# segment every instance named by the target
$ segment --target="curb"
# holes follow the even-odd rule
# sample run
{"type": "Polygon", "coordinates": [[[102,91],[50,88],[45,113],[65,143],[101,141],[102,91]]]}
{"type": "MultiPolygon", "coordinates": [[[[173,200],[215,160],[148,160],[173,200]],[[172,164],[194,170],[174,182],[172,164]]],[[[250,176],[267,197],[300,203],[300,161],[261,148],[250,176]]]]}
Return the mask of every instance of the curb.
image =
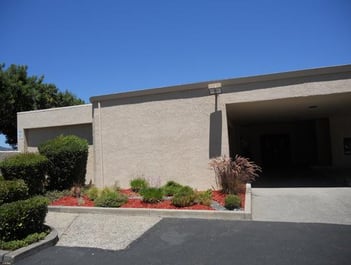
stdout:
{"type": "Polygon", "coordinates": [[[15,263],[17,261],[35,253],[47,247],[55,245],[58,240],[58,234],[56,230],[52,227],[50,227],[51,231],[46,237],[45,239],[41,240],[30,245],[13,251],[0,250],[0,264],[6,265],[10,265],[15,263]]]}
{"type": "Polygon", "coordinates": [[[121,215],[138,216],[154,216],[161,217],[184,218],[213,219],[230,220],[252,220],[251,189],[251,184],[246,184],[245,206],[243,211],[228,211],[194,210],[185,210],[163,209],[152,209],[130,208],[119,208],[97,207],[87,207],[65,206],[49,206],[48,208],[49,212],[74,213],[107,214],[121,215]]]}

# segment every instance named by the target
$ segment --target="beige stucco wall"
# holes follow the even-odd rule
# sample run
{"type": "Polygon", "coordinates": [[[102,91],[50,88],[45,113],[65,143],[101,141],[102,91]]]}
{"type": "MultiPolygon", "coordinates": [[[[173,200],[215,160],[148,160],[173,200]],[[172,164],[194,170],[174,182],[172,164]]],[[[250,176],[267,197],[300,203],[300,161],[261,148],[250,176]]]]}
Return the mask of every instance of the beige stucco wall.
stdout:
{"type": "Polygon", "coordinates": [[[222,121],[213,123],[213,115],[215,111],[215,97],[208,95],[207,86],[198,89],[174,93],[127,97],[104,98],[100,101],[98,97],[93,100],[93,125],[95,153],[95,177],[94,181],[97,186],[107,186],[112,185],[116,182],[123,187],[128,187],[131,179],[138,176],[160,178],[163,184],[168,180],[173,180],[200,189],[205,189],[215,185],[213,172],[208,167],[209,157],[211,146],[211,134],[216,126],[220,133],[220,154],[229,155],[228,131],[226,109],[227,104],[268,100],[305,97],[317,95],[327,95],[335,93],[351,92],[351,79],[343,76],[328,78],[316,76],[309,78],[303,77],[259,82],[237,83],[223,87],[223,93],[218,98],[218,112],[222,121]]]}
{"type": "Polygon", "coordinates": [[[17,113],[17,119],[18,141],[18,150],[24,152],[26,147],[25,134],[24,130],[27,129],[42,128],[62,126],[82,124],[87,124],[92,123],[92,110],[91,104],[87,104],[83,105],[73,106],[68,107],[56,108],[42,110],[22,112],[17,113]]]}
{"type": "Polygon", "coordinates": [[[95,182],[98,186],[107,186],[112,185],[117,181],[120,186],[128,188],[130,179],[140,176],[148,178],[160,178],[163,185],[168,180],[172,180],[198,188],[207,188],[214,184],[213,172],[208,168],[209,154],[209,129],[210,115],[214,110],[214,97],[198,97],[196,98],[188,98],[157,101],[150,101],[132,104],[119,105],[118,102],[103,102],[101,109],[94,107],[94,132],[96,165],[95,182]]]}
{"type": "Polygon", "coordinates": [[[87,140],[89,144],[89,152],[87,166],[86,181],[88,182],[94,179],[94,157],[92,131],[92,104],[85,104],[87,105],[82,105],[34,111],[23,112],[17,113],[18,129],[18,150],[21,152],[37,152],[38,145],[48,140],[60,135],[67,135],[74,134],[87,140]]]}

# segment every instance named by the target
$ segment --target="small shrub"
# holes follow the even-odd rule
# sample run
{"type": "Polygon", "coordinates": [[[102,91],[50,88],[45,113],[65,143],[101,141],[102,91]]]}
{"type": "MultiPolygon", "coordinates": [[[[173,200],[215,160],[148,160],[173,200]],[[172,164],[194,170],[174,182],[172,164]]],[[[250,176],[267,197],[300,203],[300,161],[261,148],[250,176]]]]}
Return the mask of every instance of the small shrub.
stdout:
{"type": "Polygon", "coordinates": [[[99,194],[99,190],[98,188],[93,186],[94,187],[89,188],[86,192],[85,190],[85,193],[88,197],[90,200],[94,201],[98,198],[99,194]]]}
{"type": "Polygon", "coordinates": [[[210,206],[212,201],[212,191],[210,190],[206,190],[208,191],[198,192],[196,194],[196,202],[202,205],[210,206]]]}
{"type": "Polygon", "coordinates": [[[9,203],[14,201],[27,199],[29,196],[28,192],[28,188],[24,181],[22,180],[15,180],[11,181],[0,181],[0,205],[4,203],[9,203]]]}
{"type": "Polygon", "coordinates": [[[161,188],[149,187],[151,188],[146,188],[142,190],[142,194],[143,198],[142,197],[143,202],[150,203],[156,203],[163,200],[163,192],[161,188]]]}
{"type": "Polygon", "coordinates": [[[43,193],[44,189],[45,177],[48,165],[48,160],[45,156],[35,153],[20,153],[20,154],[7,158],[4,161],[0,162],[0,169],[5,179],[6,180],[23,179],[27,185],[29,194],[33,195],[43,193]]]}
{"type": "Polygon", "coordinates": [[[163,192],[165,196],[172,196],[179,191],[179,189],[183,187],[182,185],[174,181],[168,181],[162,188],[163,192]]]}
{"type": "Polygon", "coordinates": [[[48,190],[61,190],[68,189],[74,185],[84,186],[85,182],[85,178],[88,152],[88,141],[73,135],[65,136],[61,135],[38,146],[38,148],[40,153],[46,156],[50,161],[48,169],[48,190]]]}
{"type": "Polygon", "coordinates": [[[240,201],[241,201],[239,196],[231,194],[230,194],[225,197],[225,205],[224,205],[226,209],[231,210],[235,209],[240,208],[240,201]]]}
{"type": "Polygon", "coordinates": [[[102,195],[108,194],[110,193],[117,192],[112,189],[113,188],[108,187],[106,187],[102,189],[100,193],[102,195]]]}
{"type": "Polygon", "coordinates": [[[44,231],[44,223],[45,219],[48,209],[48,201],[45,197],[37,196],[26,200],[22,200],[1,205],[0,208],[0,240],[5,241],[20,240],[30,234],[44,231]]]}
{"type": "Polygon", "coordinates": [[[196,197],[196,195],[194,191],[191,187],[187,186],[183,186],[185,187],[180,188],[177,193],[175,193],[172,199],[172,204],[178,207],[184,207],[193,205],[195,201],[196,197]]]}
{"type": "Polygon", "coordinates": [[[27,246],[31,244],[39,241],[45,239],[49,232],[42,232],[40,233],[34,233],[29,235],[23,239],[21,240],[4,241],[0,241],[0,249],[7,250],[13,250],[27,246]]]}
{"type": "Polygon", "coordinates": [[[137,192],[138,192],[148,187],[149,186],[147,180],[143,178],[135,178],[130,181],[130,186],[132,190],[132,191],[137,192]]]}
{"type": "Polygon", "coordinates": [[[257,172],[261,172],[261,168],[253,162],[243,157],[236,155],[234,161],[229,157],[224,156],[215,158],[210,160],[210,166],[214,169],[216,178],[217,185],[220,186],[223,192],[229,194],[237,194],[240,190],[242,185],[248,182],[253,182],[258,175],[257,172]]]}
{"type": "Polygon", "coordinates": [[[106,188],[102,191],[100,196],[96,198],[94,202],[96,206],[101,207],[119,207],[127,202],[128,198],[124,195],[119,193],[119,192],[111,190],[111,189],[106,188]]]}

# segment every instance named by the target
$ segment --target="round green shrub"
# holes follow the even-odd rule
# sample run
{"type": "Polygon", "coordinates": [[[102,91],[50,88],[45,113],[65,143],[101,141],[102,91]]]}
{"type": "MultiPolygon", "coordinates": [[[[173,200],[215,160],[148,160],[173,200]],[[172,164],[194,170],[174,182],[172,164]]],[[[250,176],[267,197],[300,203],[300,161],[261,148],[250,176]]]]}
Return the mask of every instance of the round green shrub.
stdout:
{"type": "Polygon", "coordinates": [[[142,197],[143,202],[150,203],[155,203],[159,202],[163,200],[163,192],[161,188],[150,187],[142,190],[142,194],[143,198],[142,197]]]}
{"type": "Polygon", "coordinates": [[[115,191],[108,189],[104,189],[101,193],[101,195],[95,199],[94,204],[95,202],[95,206],[102,207],[119,207],[126,203],[128,199],[127,196],[124,195],[116,191],[115,191]]]}
{"type": "Polygon", "coordinates": [[[33,233],[37,233],[43,232],[45,228],[44,225],[45,218],[48,210],[48,199],[41,196],[37,196],[26,200],[21,200],[9,203],[4,204],[0,206],[0,240],[5,241],[20,240],[33,233]]]}
{"type": "Polygon", "coordinates": [[[62,190],[67,189],[75,185],[82,186],[85,184],[85,178],[88,153],[88,144],[87,140],[71,135],[65,136],[61,135],[38,146],[38,148],[40,153],[46,156],[50,161],[48,169],[48,190],[62,190]]]}
{"type": "Polygon", "coordinates": [[[196,202],[202,205],[210,206],[212,201],[212,191],[210,190],[206,190],[208,191],[197,192],[196,195],[196,202]]]}
{"type": "Polygon", "coordinates": [[[235,209],[240,208],[240,203],[241,201],[239,196],[231,194],[230,194],[225,197],[225,205],[224,205],[226,209],[231,210],[235,209]]]}
{"type": "Polygon", "coordinates": [[[31,195],[43,193],[44,189],[45,179],[45,175],[47,171],[48,165],[48,160],[45,156],[35,153],[20,153],[20,154],[10,157],[0,162],[0,169],[2,173],[5,180],[10,180],[21,179],[25,182],[28,187],[28,191],[31,195]]]}
{"type": "Polygon", "coordinates": [[[0,181],[0,205],[4,203],[8,203],[19,200],[23,200],[29,198],[28,190],[27,186],[23,180],[14,180],[12,181],[0,181]]]}
{"type": "Polygon", "coordinates": [[[132,190],[132,191],[137,192],[138,192],[148,187],[149,185],[146,179],[142,178],[135,178],[130,181],[130,186],[132,190]]]}
{"type": "Polygon", "coordinates": [[[178,207],[184,207],[193,205],[195,201],[196,197],[196,195],[194,191],[191,187],[187,186],[183,186],[185,187],[180,188],[174,195],[172,199],[172,204],[178,207]]]}
{"type": "Polygon", "coordinates": [[[179,191],[179,189],[183,187],[182,185],[174,181],[169,181],[162,187],[164,195],[167,196],[172,196],[179,191]]]}
{"type": "Polygon", "coordinates": [[[98,198],[99,194],[99,189],[96,187],[90,187],[89,189],[85,191],[85,193],[88,197],[90,200],[94,201],[98,198]]]}

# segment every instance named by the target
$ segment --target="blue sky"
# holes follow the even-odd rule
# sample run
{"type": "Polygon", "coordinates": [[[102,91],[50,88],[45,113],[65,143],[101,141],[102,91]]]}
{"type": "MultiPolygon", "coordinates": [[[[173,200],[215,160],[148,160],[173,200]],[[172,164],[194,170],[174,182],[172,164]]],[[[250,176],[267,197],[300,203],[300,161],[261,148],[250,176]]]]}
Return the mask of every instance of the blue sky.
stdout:
{"type": "MultiPolygon", "coordinates": [[[[54,84],[62,90],[68,89],[88,103],[91,96],[186,83],[278,72],[345,64],[351,64],[351,0],[297,0],[293,1],[241,0],[179,0],[175,1],[155,0],[101,1],[81,0],[0,0],[0,21],[2,30],[0,36],[0,62],[7,64],[27,64],[31,75],[45,75],[45,82],[54,84]]],[[[0,136],[0,146],[4,141],[0,136]]]]}

